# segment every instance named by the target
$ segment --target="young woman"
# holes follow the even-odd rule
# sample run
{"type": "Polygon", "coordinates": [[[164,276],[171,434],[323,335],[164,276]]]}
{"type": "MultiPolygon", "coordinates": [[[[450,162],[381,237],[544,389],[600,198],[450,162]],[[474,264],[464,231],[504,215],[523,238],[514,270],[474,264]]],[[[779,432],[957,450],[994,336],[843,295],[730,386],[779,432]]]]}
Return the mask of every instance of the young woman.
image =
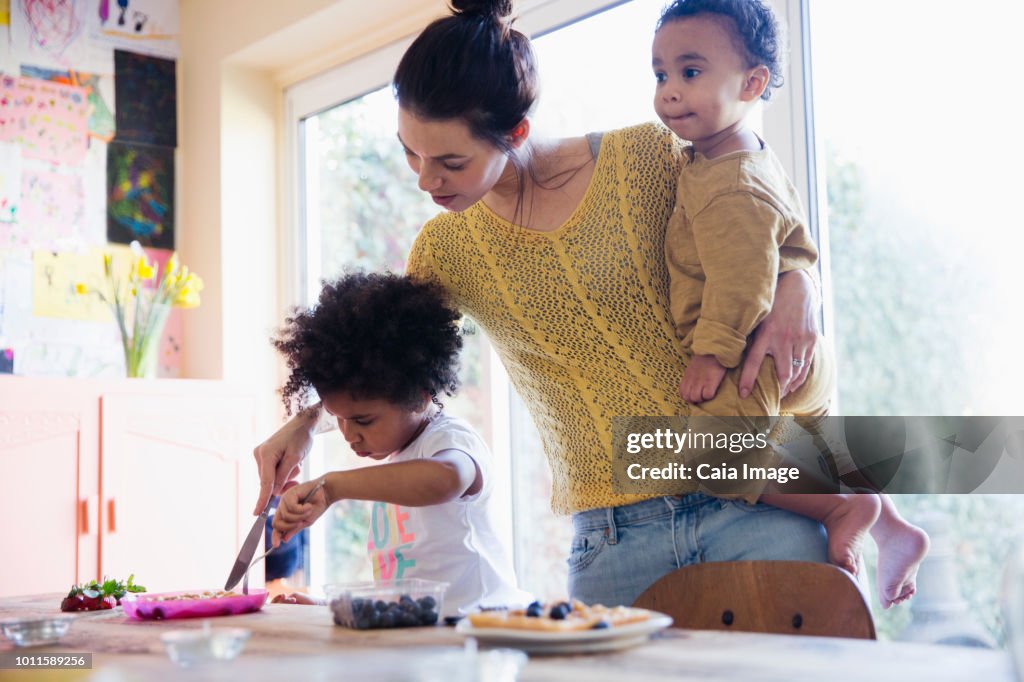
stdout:
{"type": "MultiPolygon", "coordinates": [[[[664,126],[647,124],[603,134],[549,141],[531,140],[529,114],[538,93],[530,40],[510,26],[510,0],[455,0],[454,15],[432,22],[408,49],[395,73],[394,88],[400,107],[398,134],[420,188],[447,211],[424,225],[409,257],[408,274],[438,283],[458,308],[482,326],[494,345],[543,438],[553,480],[552,508],[573,515],[575,531],[570,559],[570,595],[588,602],[629,605],[648,585],[678,566],[697,561],[752,559],[827,560],[825,535],[818,523],[775,508],[707,497],[684,483],[673,497],[614,494],[611,482],[611,421],[614,416],[688,414],[676,387],[685,367],[669,313],[668,279],[664,258],[664,230],[673,206],[683,146],[664,126]]],[[[807,274],[796,270],[780,278],[775,305],[751,343],[740,388],[749,392],[765,354],[774,356],[783,393],[802,384],[815,349],[814,288],[807,274]]],[[[254,450],[261,477],[261,505],[298,472],[320,418],[319,410],[306,410],[254,450]]]]}

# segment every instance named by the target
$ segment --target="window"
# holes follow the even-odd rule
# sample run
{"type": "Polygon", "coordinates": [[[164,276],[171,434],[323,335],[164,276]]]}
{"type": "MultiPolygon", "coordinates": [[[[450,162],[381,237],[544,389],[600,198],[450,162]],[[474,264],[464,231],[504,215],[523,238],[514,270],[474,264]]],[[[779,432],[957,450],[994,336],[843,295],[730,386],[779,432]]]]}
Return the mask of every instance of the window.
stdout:
{"type": "MultiPolygon", "coordinates": [[[[806,26],[807,63],[796,65],[797,79],[810,82],[813,107],[797,113],[813,114],[808,158],[817,159],[804,175],[817,178],[818,219],[827,248],[828,326],[837,351],[840,412],[858,415],[999,415],[1024,413],[1024,372],[1015,356],[1024,325],[1018,300],[1024,289],[1024,272],[1017,262],[1024,238],[1016,197],[1020,176],[1015,163],[1023,146],[1016,135],[1016,111],[1003,102],[1023,11],[1012,3],[982,0],[968,7],[945,0],[868,0],[853,6],[828,0],[790,0],[790,27],[806,26]]],[[[1003,639],[996,594],[1007,554],[1022,537],[1019,526],[1006,521],[1024,512],[1022,496],[897,495],[896,503],[911,521],[931,520],[930,531],[942,533],[935,560],[956,559],[961,591],[972,607],[961,626],[965,631],[979,623],[996,643],[1003,639]]],[[[921,595],[908,607],[877,615],[882,634],[898,634],[910,619],[910,611],[947,598],[946,609],[961,595],[921,595]]]]}

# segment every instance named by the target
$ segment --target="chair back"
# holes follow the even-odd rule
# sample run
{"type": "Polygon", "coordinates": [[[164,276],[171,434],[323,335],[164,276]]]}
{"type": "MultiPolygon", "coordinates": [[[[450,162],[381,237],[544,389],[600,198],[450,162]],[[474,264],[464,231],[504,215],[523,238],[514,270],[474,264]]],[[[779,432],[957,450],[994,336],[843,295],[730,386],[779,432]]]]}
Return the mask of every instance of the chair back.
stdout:
{"type": "Polygon", "coordinates": [[[707,630],[732,630],[756,632],[875,639],[876,633],[871,612],[861,592],[848,573],[831,564],[794,561],[740,561],[703,563],[680,568],[662,577],[641,594],[634,605],[668,614],[674,619],[674,627],[707,630]]]}

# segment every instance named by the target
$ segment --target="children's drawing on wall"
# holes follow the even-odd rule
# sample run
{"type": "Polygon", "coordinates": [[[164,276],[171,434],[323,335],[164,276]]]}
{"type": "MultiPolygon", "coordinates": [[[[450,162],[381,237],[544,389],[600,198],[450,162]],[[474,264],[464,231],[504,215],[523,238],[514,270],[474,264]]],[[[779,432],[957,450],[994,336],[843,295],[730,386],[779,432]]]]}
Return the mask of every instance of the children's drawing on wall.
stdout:
{"type": "Polygon", "coordinates": [[[174,148],[126,143],[115,140],[108,146],[107,161],[108,196],[107,201],[107,239],[111,242],[127,244],[136,239],[145,246],[174,249],[174,148]]]}
{"type": "MultiPolygon", "coordinates": [[[[20,202],[22,162],[19,146],[7,143],[0,143],[0,223],[9,223],[17,221],[18,207],[20,202]]],[[[0,225],[0,248],[10,247],[14,240],[8,240],[6,232],[10,228],[0,225]]]]}
{"type": "Polygon", "coordinates": [[[77,174],[67,172],[61,173],[26,167],[22,173],[21,201],[17,227],[13,230],[16,235],[15,246],[56,250],[73,248],[82,242],[82,232],[84,225],[85,198],[82,177],[77,174]]]}
{"type": "Polygon", "coordinates": [[[98,281],[103,277],[103,248],[94,248],[84,253],[67,253],[38,250],[33,252],[32,310],[34,316],[76,320],[90,320],[100,322],[113,322],[113,317],[108,307],[95,296],[81,296],[75,290],[76,283],[98,281]]]}
{"type": "Polygon", "coordinates": [[[11,49],[20,61],[46,66],[83,69],[109,73],[109,54],[89,40],[86,28],[90,2],[86,0],[12,0],[10,19],[11,49]]]}
{"type": "Polygon", "coordinates": [[[12,142],[21,146],[23,156],[66,165],[80,165],[84,160],[87,150],[88,111],[87,94],[84,88],[28,78],[3,76],[0,81],[0,141],[12,142]]]}
{"type": "Polygon", "coordinates": [[[116,126],[118,140],[172,147],[176,146],[176,61],[153,57],[117,50],[114,54],[116,126]]]}
{"type": "Polygon", "coordinates": [[[21,65],[21,76],[82,88],[85,92],[87,100],[87,130],[90,137],[106,142],[113,138],[115,130],[115,123],[113,111],[114,95],[113,76],[105,76],[72,70],[60,70],[28,65],[21,65]]]}
{"type": "Polygon", "coordinates": [[[172,57],[177,56],[178,12],[178,3],[167,0],[97,0],[97,10],[91,14],[90,33],[95,39],[108,42],[122,48],[142,53],[172,57]]]}

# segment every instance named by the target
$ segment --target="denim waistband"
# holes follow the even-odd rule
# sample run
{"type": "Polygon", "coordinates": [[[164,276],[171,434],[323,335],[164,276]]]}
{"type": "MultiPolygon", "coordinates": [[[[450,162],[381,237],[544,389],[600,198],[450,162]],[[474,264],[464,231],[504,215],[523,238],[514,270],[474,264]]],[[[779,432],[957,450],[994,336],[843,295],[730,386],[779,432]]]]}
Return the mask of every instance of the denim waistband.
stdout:
{"type": "Polygon", "coordinates": [[[658,497],[632,504],[614,507],[592,509],[572,514],[573,527],[576,532],[605,528],[610,528],[613,533],[618,526],[641,523],[674,513],[679,510],[692,509],[713,502],[718,502],[717,498],[698,492],[680,496],[670,496],[658,497]]]}

